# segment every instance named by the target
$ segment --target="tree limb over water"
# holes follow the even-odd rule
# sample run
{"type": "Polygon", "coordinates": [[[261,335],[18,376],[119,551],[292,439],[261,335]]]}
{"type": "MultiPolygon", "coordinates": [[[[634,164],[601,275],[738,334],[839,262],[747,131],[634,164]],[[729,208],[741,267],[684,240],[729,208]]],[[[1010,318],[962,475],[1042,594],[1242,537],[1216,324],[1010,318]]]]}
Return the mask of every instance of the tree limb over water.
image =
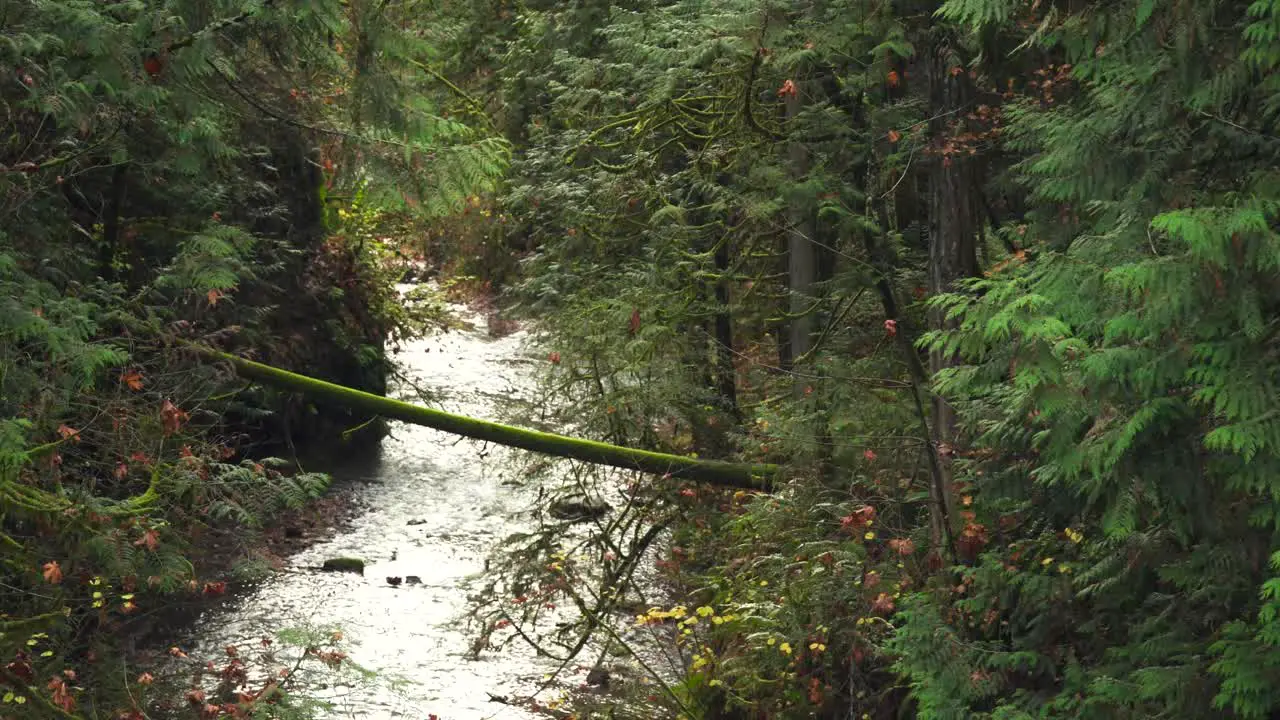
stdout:
{"type": "Polygon", "coordinates": [[[419,406],[302,375],[218,351],[198,344],[183,342],[184,346],[209,359],[227,363],[242,377],[282,389],[302,393],[322,402],[333,403],[387,418],[415,424],[474,439],[570,459],[709,483],[714,485],[769,491],[779,471],[778,465],[736,463],[695,458],[623,447],[595,441],[511,426],[419,406]]]}

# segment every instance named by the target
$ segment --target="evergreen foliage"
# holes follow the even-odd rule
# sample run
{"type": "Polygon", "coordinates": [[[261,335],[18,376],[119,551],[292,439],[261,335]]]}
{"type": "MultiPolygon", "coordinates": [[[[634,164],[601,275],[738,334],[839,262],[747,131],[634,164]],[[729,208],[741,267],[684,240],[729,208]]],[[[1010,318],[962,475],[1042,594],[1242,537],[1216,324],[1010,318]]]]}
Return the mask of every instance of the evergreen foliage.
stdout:
{"type": "Polygon", "coordinates": [[[785,463],[793,483],[776,501],[733,501],[716,512],[687,509],[678,546],[703,559],[672,577],[695,585],[721,622],[686,659],[687,694],[680,704],[711,717],[879,716],[906,710],[921,717],[1271,717],[1277,710],[1278,625],[1276,442],[1274,356],[1278,8],[1274,2],[1017,3],[1000,0],[792,5],[753,0],[572,4],[518,7],[514,25],[486,30],[484,11],[462,22],[480,33],[455,77],[503,101],[502,121],[518,152],[499,208],[510,213],[509,244],[524,254],[517,299],[538,319],[549,357],[548,393],[568,398],[574,420],[615,441],[785,463]],[[778,664],[778,641],[795,648],[823,645],[778,664]],[[892,691],[894,674],[909,686],[910,699],[892,691]]]}
{"type": "Polygon", "coordinates": [[[385,388],[387,338],[411,334],[436,317],[402,308],[393,289],[392,245],[427,219],[462,208],[464,198],[491,187],[507,162],[505,141],[448,115],[453,100],[439,81],[416,70],[439,52],[420,33],[425,3],[258,1],[39,2],[2,2],[0,110],[7,128],[0,142],[0,581],[5,628],[0,634],[1,717],[139,717],[149,699],[118,664],[147,615],[180,595],[218,594],[226,584],[196,575],[208,539],[248,547],[253,529],[280,511],[297,507],[324,492],[329,478],[274,459],[251,459],[305,440],[322,443],[369,418],[311,412],[295,398],[258,392],[172,348],[173,336],[232,346],[375,391],[385,388]]]}

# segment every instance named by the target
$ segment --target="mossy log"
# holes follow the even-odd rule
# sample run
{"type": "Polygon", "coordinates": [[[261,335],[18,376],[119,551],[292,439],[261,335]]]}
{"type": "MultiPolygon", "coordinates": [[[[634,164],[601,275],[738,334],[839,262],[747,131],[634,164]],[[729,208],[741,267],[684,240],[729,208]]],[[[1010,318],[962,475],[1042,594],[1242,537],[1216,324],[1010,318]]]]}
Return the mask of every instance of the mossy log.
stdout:
{"type": "Polygon", "coordinates": [[[183,344],[208,359],[226,362],[242,377],[282,389],[306,394],[317,401],[332,403],[373,415],[415,424],[470,438],[565,458],[615,467],[745,489],[770,490],[779,469],[776,465],[734,463],[646,451],[501,424],[419,406],[287,371],[191,343],[183,344]]]}

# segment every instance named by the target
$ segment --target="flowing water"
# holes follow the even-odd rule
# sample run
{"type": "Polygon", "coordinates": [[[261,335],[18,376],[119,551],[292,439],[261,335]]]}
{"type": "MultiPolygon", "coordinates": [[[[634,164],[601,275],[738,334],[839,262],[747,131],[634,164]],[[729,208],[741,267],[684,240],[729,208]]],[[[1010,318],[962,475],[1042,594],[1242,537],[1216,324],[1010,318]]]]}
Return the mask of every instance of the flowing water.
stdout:
{"type": "MultiPolygon", "coordinates": [[[[196,621],[192,657],[212,657],[226,645],[253,646],[282,627],[337,625],[351,644],[350,659],[371,669],[410,681],[398,691],[345,688],[340,684],[304,689],[338,705],[336,717],[428,719],[433,713],[443,720],[535,717],[522,709],[490,701],[489,696],[527,693],[556,665],[536,658],[526,647],[486,652],[473,662],[465,657],[472,639],[460,618],[487,555],[499,540],[522,527],[514,518],[532,502],[531,490],[504,484],[499,471],[509,451],[417,426],[395,423],[374,466],[334,472],[336,482],[362,481],[358,492],[365,510],[348,530],[290,557],[288,568],[196,621]],[[326,559],[341,556],[361,558],[368,562],[363,575],[310,571],[326,559]],[[421,584],[390,586],[387,577],[421,577],[421,584]]],[[[522,352],[523,331],[495,340],[479,329],[451,332],[407,344],[398,357],[420,387],[436,396],[442,409],[496,420],[498,399],[526,393],[531,379],[522,352]]]]}

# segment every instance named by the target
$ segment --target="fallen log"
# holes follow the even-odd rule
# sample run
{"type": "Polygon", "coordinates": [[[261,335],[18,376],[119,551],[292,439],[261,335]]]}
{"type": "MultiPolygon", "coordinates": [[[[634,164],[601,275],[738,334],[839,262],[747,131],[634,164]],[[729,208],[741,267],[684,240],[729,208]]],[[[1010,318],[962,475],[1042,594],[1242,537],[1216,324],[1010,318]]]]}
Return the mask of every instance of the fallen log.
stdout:
{"type": "Polygon", "coordinates": [[[623,447],[596,441],[516,427],[424,407],[302,375],[236,356],[194,343],[182,342],[184,346],[207,359],[228,364],[241,377],[278,388],[304,394],[319,402],[330,403],[382,417],[424,426],[465,437],[550,455],[614,467],[744,489],[770,490],[779,471],[778,465],[735,463],[682,456],[623,447]]]}

